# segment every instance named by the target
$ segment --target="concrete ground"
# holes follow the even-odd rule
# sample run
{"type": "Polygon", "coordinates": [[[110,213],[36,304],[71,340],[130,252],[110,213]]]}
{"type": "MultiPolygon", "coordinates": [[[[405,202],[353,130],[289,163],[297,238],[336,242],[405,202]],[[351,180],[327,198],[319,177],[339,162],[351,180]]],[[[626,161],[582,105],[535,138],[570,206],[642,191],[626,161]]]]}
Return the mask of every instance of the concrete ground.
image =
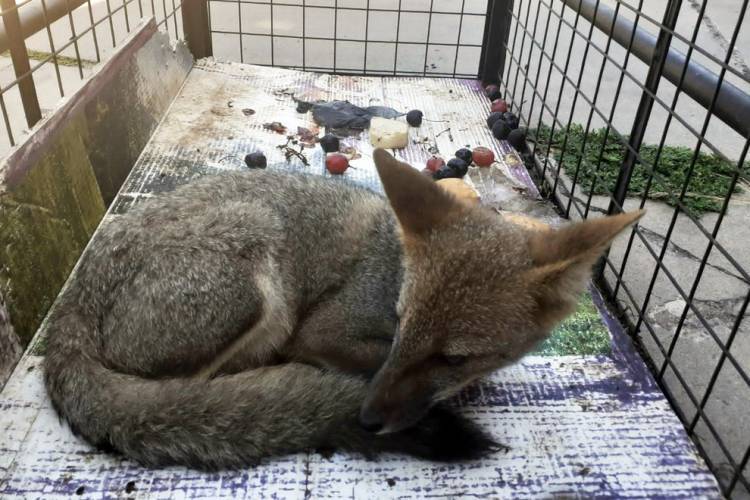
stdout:
{"type": "MultiPolygon", "coordinates": [[[[625,76],[620,84],[621,71],[616,67],[625,63],[626,51],[614,42],[609,51],[612,61],[607,61],[593,48],[586,54],[585,41],[563,24],[554,61],[560,69],[566,65],[568,47],[572,47],[567,73],[574,84],[578,82],[598,111],[593,113],[590,103],[576,95],[573,83],[564,81],[548,60],[528,52],[530,32],[520,51],[522,31],[518,31],[515,57],[522,65],[512,63],[508,91],[532,125],[551,123],[556,110],[559,121],[603,126],[609,118],[618,132],[629,134],[642,92],[637,83],[644,81],[648,66],[632,57],[626,66],[633,78],[625,76]],[[601,84],[596,100],[592,99],[601,75],[601,84]],[[546,94],[547,110],[540,105],[541,97],[546,94]],[[621,86],[616,104],[616,87],[621,86]]],[[[408,71],[452,71],[457,52],[432,46],[426,55],[423,46],[399,48],[397,62],[393,44],[369,43],[366,61],[362,44],[336,44],[335,60],[332,42],[277,39],[273,47],[275,64],[301,65],[303,51],[307,65],[376,71],[396,68],[408,71]]],[[[270,64],[270,38],[246,33],[270,33],[270,6],[212,1],[211,5],[212,29],[238,33],[213,35],[215,57],[221,59],[270,64]]],[[[725,343],[750,285],[732,265],[714,249],[692,302],[725,343]]],[[[737,462],[750,445],[750,425],[746,417],[750,404],[750,389],[731,363],[726,362],[704,409],[737,462]]],[[[694,314],[688,311],[671,359],[700,401],[721,355],[717,344],[694,314]]],[[[659,364],[664,360],[656,341],[668,348],[686,305],[662,271],[657,275],[645,314],[653,326],[655,340],[644,327],[639,334],[650,356],[659,364]]],[[[646,132],[646,142],[693,147],[699,143],[695,133],[705,126],[706,109],[682,94],[676,103],[677,118],[666,128],[669,112],[657,102],[646,132]]],[[[681,214],[667,249],[663,263],[686,293],[690,291],[708,241],[694,223],[681,214]]],[[[737,20],[738,0],[712,0],[708,5],[697,36],[698,46],[714,57],[724,59],[737,20]]],[[[121,11],[113,17],[112,30],[106,21],[97,27],[99,57],[91,34],[80,41],[78,51],[87,62],[81,69],[68,63],[59,67],[66,96],[75,89],[96,61],[112,50],[112,37],[117,41],[125,37],[125,17],[121,11]]],[[[750,197],[748,190],[733,197],[717,238],[745,270],[750,269],[750,254],[746,251],[750,238],[750,197]]],[[[621,290],[618,297],[631,312],[643,307],[656,263],[642,242],[636,238],[623,274],[633,299],[628,299],[621,290]]],[[[315,36],[333,36],[363,37],[363,20],[354,12],[340,16],[334,26],[329,10],[309,9],[305,22],[305,33],[315,36]]],[[[465,16],[460,32],[454,15],[434,19],[429,40],[469,43],[481,43],[483,19],[465,16]]],[[[750,16],[746,16],[729,62],[738,74],[727,73],[727,80],[750,93],[750,16]]],[[[715,117],[707,125],[705,152],[717,151],[731,159],[738,159],[745,140],[715,117]]],[[[647,202],[648,214],[642,224],[644,235],[658,254],[674,210],[661,202],[647,202]]],[[[61,97],[53,65],[47,63],[34,75],[43,110],[51,110],[61,97]]],[[[274,8],[274,30],[293,36],[302,35],[301,7],[274,8]]],[[[537,2],[516,2],[517,15],[527,21],[531,33],[539,10],[536,39],[542,45],[548,11],[537,2]]],[[[744,321],[729,350],[745,370],[750,372],[750,326],[744,321]]],[[[728,464],[703,422],[696,426],[698,438],[718,465],[723,479],[728,479],[728,464]]],[[[677,32],[689,39],[696,24],[700,1],[687,0],[680,11],[677,32]]],[[[15,138],[22,134],[26,124],[14,88],[4,96],[15,138]]],[[[671,369],[666,370],[664,382],[691,419],[696,410],[671,369]]],[[[414,15],[400,27],[399,39],[426,40],[425,15],[414,15]]],[[[395,37],[394,20],[385,15],[369,28],[370,37],[389,41],[395,37]]],[[[478,50],[464,46],[459,53],[457,71],[472,73],[479,59],[478,50]]],[[[52,27],[53,40],[58,47],[71,36],[70,24],[66,17],[52,27]]],[[[658,21],[663,16],[666,0],[642,1],[644,11],[658,21]]],[[[45,52],[51,51],[46,31],[29,38],[28,48],[45,52]]],[[[73,14],[77,32],[91,24],[86,4],[73,14]]],[[[552,14],[544,50],[550,53],[560,25],[552,14]]],[[[0,57],[0,82],[6,84],[14,79],[8,57],[0,57]]],[[[663,81],[657,96],[670,107],[676,88],[663,81]]],[[[108,13],[105,0],[91,0],[95,20],[108,13]]],[[[617,265],[621,261],[627,239],[615,245],[610,256],[617,265]]],[[[136,1],[128,5],[128,20],[132,27],[141,14],[136,1]]],[[[144,13],[150,15],[154,4],[158,20],[164,17],[163,5],[142,2],[144,13]]],[[[707,213],[699,221],[711,233],[718,216],[707,213]]],[[[695,53],[694,60],[718,72],[719,67],[706,56],[695,53]]],[[[486,1],[466,1],[467,11],[484,12],[486,1]]],[[[603,51],[607,37],[595,29],[591,38],[603,51]]],[[[455,9],[458,2],[434,2],[442,9],[455,9]]],[[[639,25],[655,34],[656,27],[644,19],[639,25]]],[[[578,30],[587,35],[590,25],[579,19],[578,30]]],[[[568,10],[562,16],[573,25],[576,16],[568,10]]],[[[675,39],[672,46],[686,52],[685,44],[675,39]]],[[[633,19],[632,12],[622,5],[621,15],[633,19]]],[[[606,200],[596,197],[593,204],[606,208],[606,200]]],[[[415,8],[429,7],[430,2],[414,1],[415,8]]],[[[615,8],[616,0],[602,0],[602,4],[615,8]]],[[[748,492],[736,492],[737,498],[750,498],[748,492]]],[[[75,58],[73,46],[63,53],[75,58]]],[[[639,3],[634,0],[622,0],[626,6],[639,3]]],[[[0,141],[0,153],[10,146],[0,141]]],[[[636,206],[638,200],[630,200],[626,206],[636,206]]],[[[558,13],[563,3],[553,2],[558,13]]],[[[394,2],[380,0],[386,8],[394,2]]]]}

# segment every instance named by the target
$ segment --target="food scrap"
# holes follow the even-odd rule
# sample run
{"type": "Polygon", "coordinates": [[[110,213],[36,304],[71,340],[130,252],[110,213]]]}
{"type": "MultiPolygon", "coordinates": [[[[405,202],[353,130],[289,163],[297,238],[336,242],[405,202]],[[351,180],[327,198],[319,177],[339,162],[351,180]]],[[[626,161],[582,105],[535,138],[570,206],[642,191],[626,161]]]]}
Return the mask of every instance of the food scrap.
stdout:
{"type": "Polygon", "coordinates": [[[249,168],[258,168],[265,169],[267,165],[267,161],[266,157],[262,152],[256,151],[245,156],[244,160],[246,164],[249,168]]]}
{"type": "Polygon", "coordinates": [[[263,128],[277,133],[280,134],[286,134],[287,130],[287,129],[284,125],[279,122],[270,122],[268,123],[264,123],[263,128]]]}
{"type": "Polygon", "coordinates": [[[370,138],[371,144],[375,147],[380,147],[386,149],[395,149],[407,147],[408,142],[408,125],[403,122],[395,120],[378,117],[374,117],[371,122],[370,129],[370,138]]]}
{"type": "Polygon", "coordinates": [[[468,165],[472,163],[472,151],[466,148],[462,148],[458,150],[457,150],[454,155],[455,157],[462,160],[468,165]]]}
{"type": "Polygon", "coordinates": [[[479,146],[481,147],[474,148],[472,155],[472,159],[475,164],[480,167],[489,167],[493,163],[495,158],[493,152],[488,148],[479,146]]]}
{"type": "Polygon", "coordinates": [[[297,136],[300,143],[308,147],[314,147],[317,140],[317,132],[304,127],[297,127],[297,136]]]}
{"type": "Polygon", "coordinates": [[[326,168],[329,173],[336,175],[340,175],[344,173],[349,167],[349,161],[347,157],[342,154],[338,153],[332,153],[327,155],[326,160],[326,168]]]}
{"type": "Polygon", "coordinates": [[[406,115],[406,120],[409,125],[413,127],[417,127],[421,126],[423,119],[423,115],[422,111],[416,109],[409,111],[406,115]]]}
{"type": "Polygon", "coordinates": [[[351,146],[345,146],[342,148],[340,148],[340,152],[344,155],[351,161],[361,158],[361,154],[359,152],[355,147],[351,146]]]}
{"type": "Polygon", "coordinates": [[[508,166],[512,167],[521,165],[521,163],[518,159],[516,155],[511,153],[509,153],[504,156],[504,161],[508,166]]]}
{"type": "Polygon", "coordinates": [[[381,106],[371,106],[364,108],[354,105],[346,101],[334,101],[330,102],[316,103],[312,107],[313,119],[318,125],[333,129],[345,131],[349,131],[349,135],[353,135],[355,131],[360,131],[369,128],[374,117],[387,118],[389,119],[398,117],[402,114],[392,108],[381,106]]]}
{"type": "Polygon", "coordinates": [[[303,153],[305,146],[304,144],[299,142],[293,135],[288,135],[286,143],[278,145],[277,148],[283,151],[285,157],[288,162],[292,157],[297,157],[305,166],[309,166],[309,161],[303,153]],[[298,151],[292,147],[299,144],[299,151],[298,151]]]}
{"type": "Polygon", "coordinates": [[[338,138],[334,135],[329,133],[324,135],[319,141],[320,145],[324,152],[329,153],[338,152],[340,147],[340,142],[338,138]]]}
{"type": "Polygon", "coordinates": [[[437,172],[441,167],[445,165],[445,162],[443,158],[434,155],[429,159],[427,160],[426,165],[426,169],[433,173],[437,172]]]}

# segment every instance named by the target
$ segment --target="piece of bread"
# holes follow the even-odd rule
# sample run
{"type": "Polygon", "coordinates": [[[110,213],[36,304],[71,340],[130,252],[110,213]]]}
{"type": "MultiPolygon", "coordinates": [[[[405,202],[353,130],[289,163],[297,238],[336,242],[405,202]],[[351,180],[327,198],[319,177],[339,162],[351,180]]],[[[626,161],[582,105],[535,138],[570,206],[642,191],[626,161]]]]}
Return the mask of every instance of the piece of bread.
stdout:
{"type": "Polygon", "coordinates": [[[407,147],[408,142],[408,135],[409,129],[407,123],[395,120],[387,119],[379,117],[373,117],[371,120],[369,133],[371,143],[374,147],[378,147],[386,149],[395,149],[407,147]]]}

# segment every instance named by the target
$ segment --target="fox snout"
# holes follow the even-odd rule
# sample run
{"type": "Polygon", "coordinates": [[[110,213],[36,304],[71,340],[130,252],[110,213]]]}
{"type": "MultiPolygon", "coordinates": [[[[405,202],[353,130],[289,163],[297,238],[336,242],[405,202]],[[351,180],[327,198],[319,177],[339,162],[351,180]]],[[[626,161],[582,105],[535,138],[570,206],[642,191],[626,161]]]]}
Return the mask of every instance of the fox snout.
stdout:
{"type": "Polygon", "coordinates": [[[361,408],[359,416],[359,423],[367,431],[380,434],[398,432],[414,425],[426,414],[433,404],[434,389],[427,384],[421,377],[410,377],[408,373],[391,369],[386,365],[380,370],[371,383],[365,400],[361,408]]]}
{"type": "Polygon", "coordinates": [[[421,398],[399,403],[379,398],[367,399],[360,410],[359,422],[363,429],[376,434],[384,434],[398,432],[414,425],[426,414],[432,405],[431,398],[421,398]]]}

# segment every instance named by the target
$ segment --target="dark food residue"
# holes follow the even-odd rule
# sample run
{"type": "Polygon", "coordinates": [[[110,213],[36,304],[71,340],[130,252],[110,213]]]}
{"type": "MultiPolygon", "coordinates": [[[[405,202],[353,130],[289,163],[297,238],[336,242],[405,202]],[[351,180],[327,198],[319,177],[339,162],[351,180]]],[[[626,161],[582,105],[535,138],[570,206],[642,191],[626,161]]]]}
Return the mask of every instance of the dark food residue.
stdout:
{"type": "Polygon", "coordinates": [[[334,101],[314,104],[312,109],[313,119],[318,125],[333,129],[340,131],[346,131],[346,135],[354,135],[358,132],[363,130],[369,128],[371,119],[376,116],[391,119],[403,115],[394,109],[389,107],[379,106],[371,106],[364,108],[354,105],[346,101],[334,101]]]}

